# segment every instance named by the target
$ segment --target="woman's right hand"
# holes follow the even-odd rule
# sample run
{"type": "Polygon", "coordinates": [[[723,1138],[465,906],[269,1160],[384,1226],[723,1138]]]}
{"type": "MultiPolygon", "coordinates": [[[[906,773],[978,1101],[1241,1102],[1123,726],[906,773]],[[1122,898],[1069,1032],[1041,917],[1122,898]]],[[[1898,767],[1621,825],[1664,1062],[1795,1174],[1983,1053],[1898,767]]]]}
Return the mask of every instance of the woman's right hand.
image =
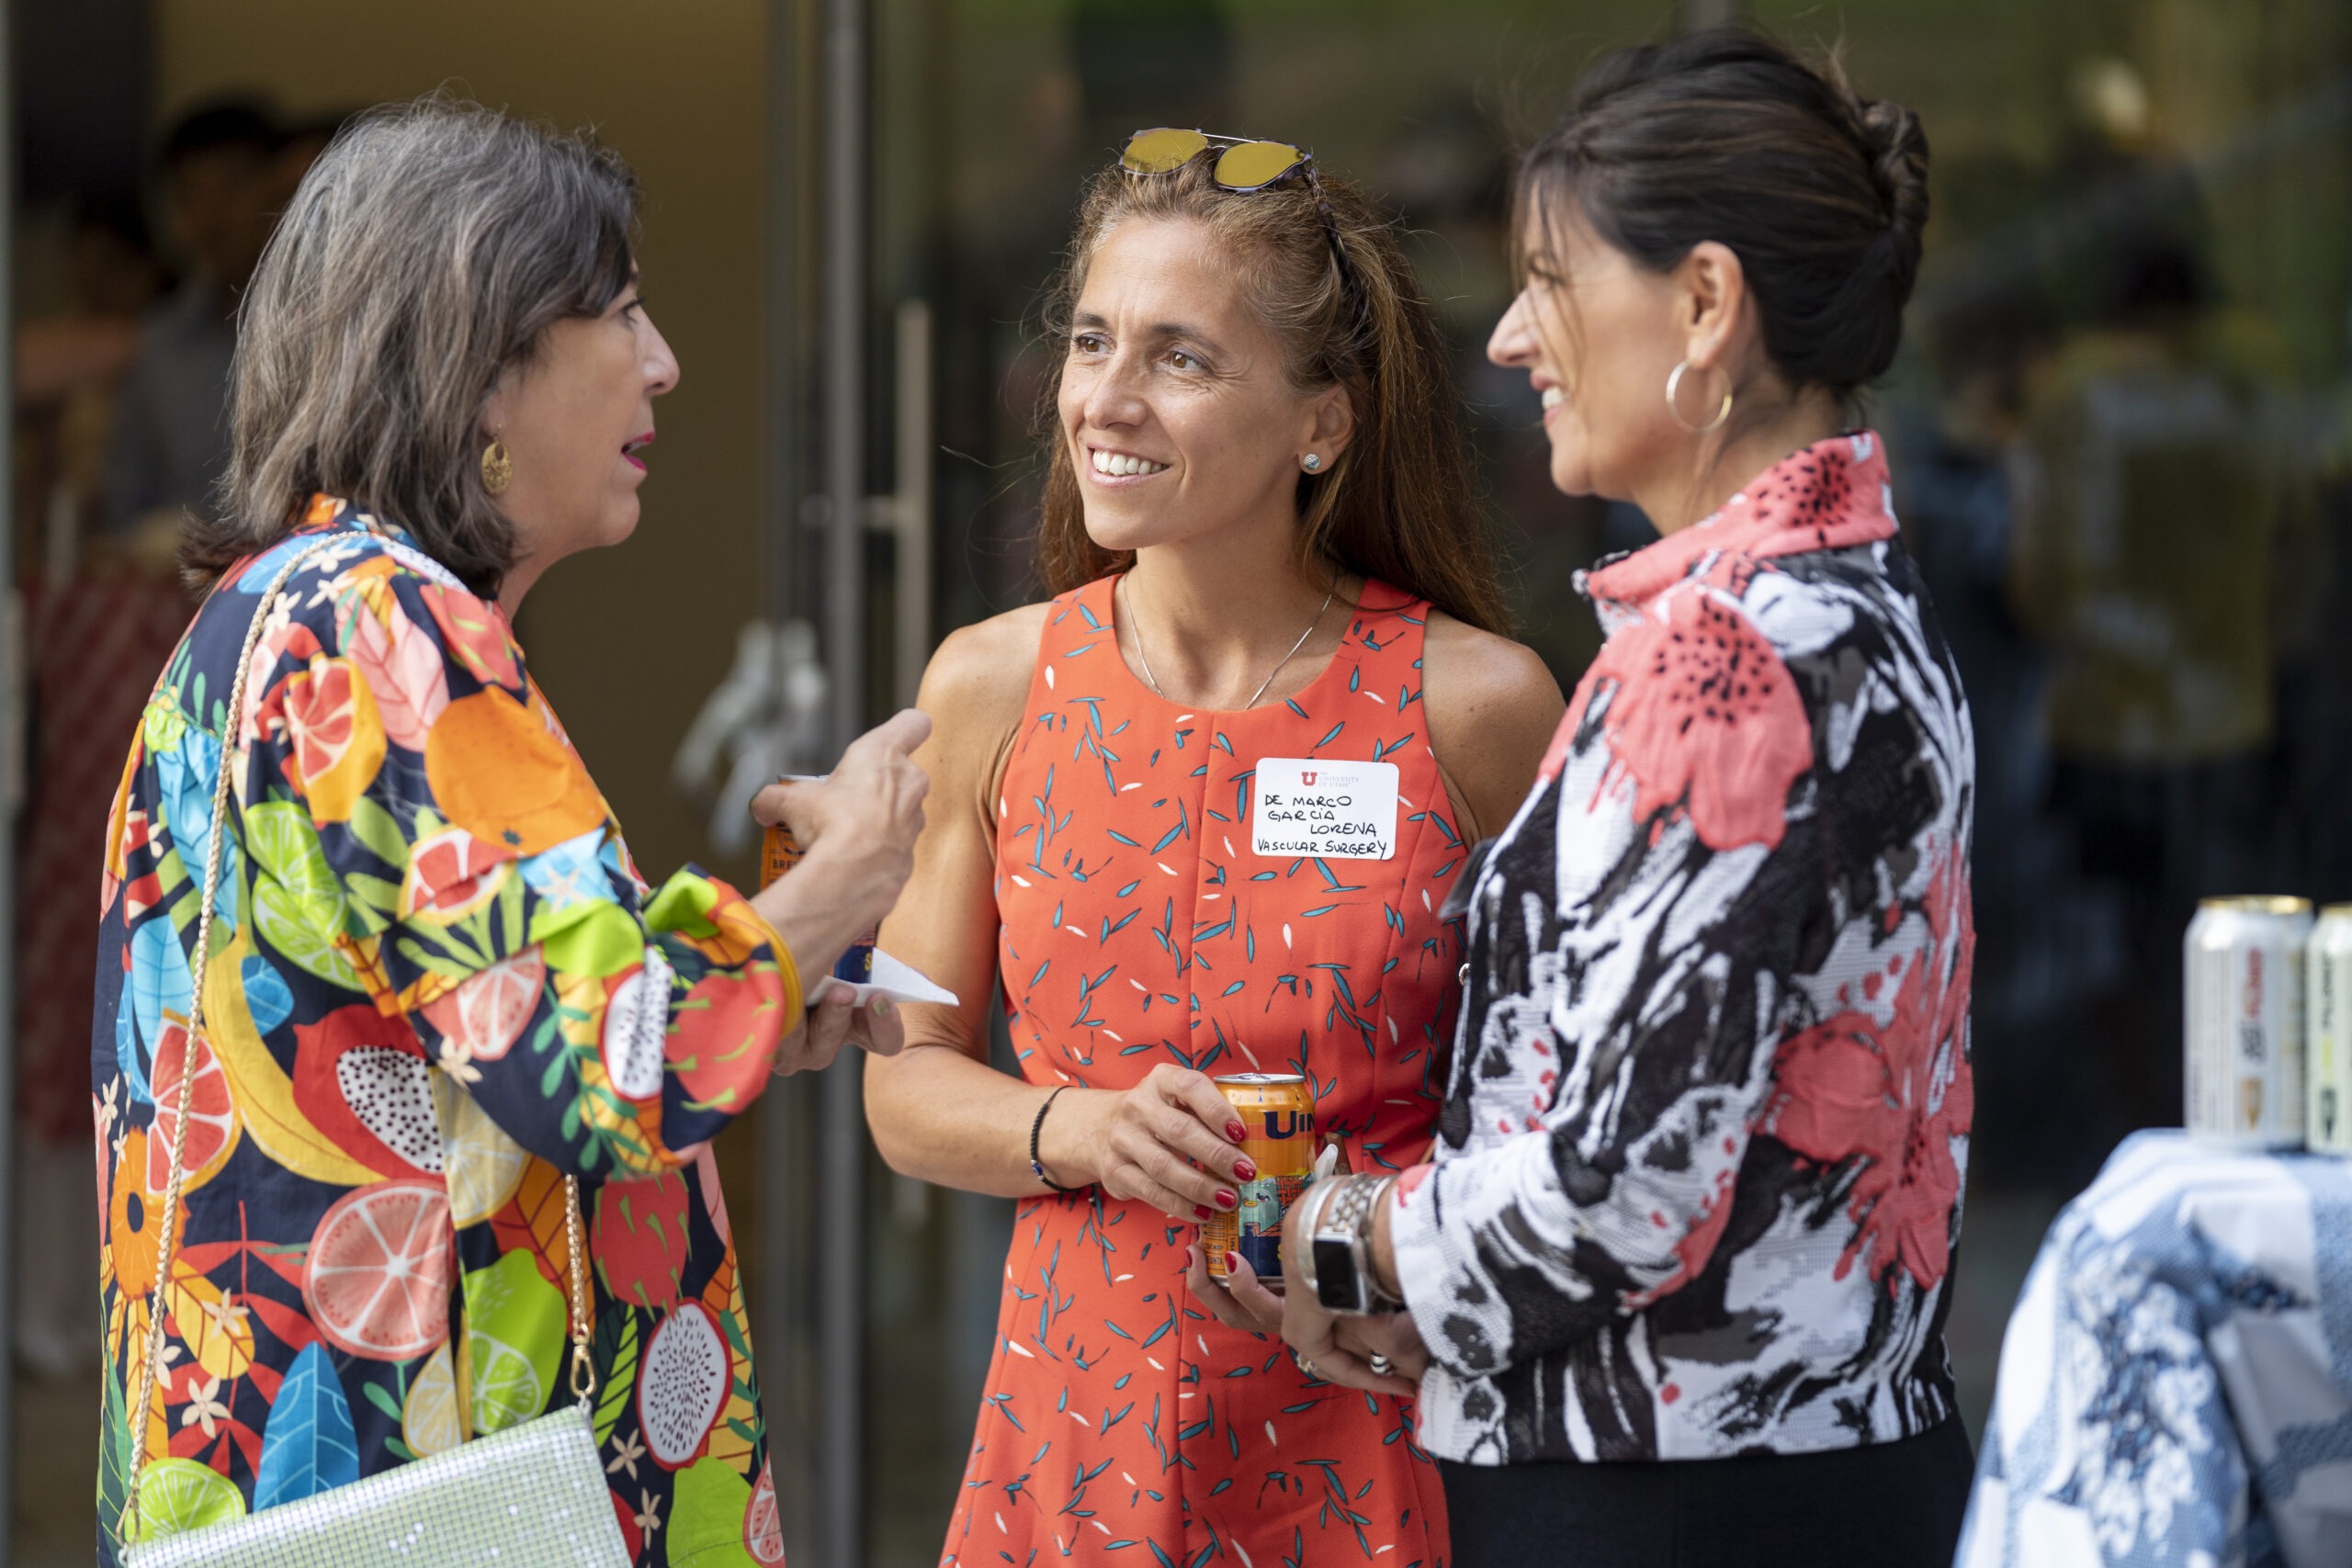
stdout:
{"type": "Polygon", "coordinates": [[[1195,1224],[1238,1208],[1239,1185],[1258,1173],[1238,1146],[1246,1130],[1234,1108],[1207,1075],[1162,1063],[1131,1090],[1069,1090],[1047,1115],[1040,1132],[1039,1158],[1051,1175],[1065,1187],[1094,1182],[1112,1196],[1148,1203],[1180,1224],[1195,1224]]]}

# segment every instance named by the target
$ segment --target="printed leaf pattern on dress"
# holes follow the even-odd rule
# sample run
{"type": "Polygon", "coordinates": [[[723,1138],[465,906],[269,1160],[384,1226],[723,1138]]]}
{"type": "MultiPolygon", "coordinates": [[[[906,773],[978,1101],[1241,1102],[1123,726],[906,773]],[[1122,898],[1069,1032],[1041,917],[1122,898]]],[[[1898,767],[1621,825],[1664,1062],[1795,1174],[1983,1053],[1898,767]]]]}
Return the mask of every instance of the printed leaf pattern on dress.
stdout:
{"type": "MultiPolygon", "coordinates": [[[[1356,1171],[1401,1170],[1426,1156],[1443,1074],[1443,1038],[1460,959],[1458,927],[1438,916],[1464,852],[1422,723],[1419,671],[1429,605],[1372,582],[1327,668],[1292,699],[1242,713],[1189,712],[1149,692],[1125,669],[1112,632],[1112,579],[1057,599],[1046,615],[1025,713],[997,805],[998,956],[1020,1068],[1031,1083],[1125,1089],[1164,1062],[1207,1073],[1294,1073],[1308,1080],[1319,1133],[1339,1135],[1356,1171]],[[1260,857],[1251,852],[1251,779],[1261,757],[1393,761],[1400,770],[1400,818],[1393,859],[1260,857]]],[[[1179,1564],[1359,1562],[1437,1568],[1450,1554],[1436,1468],[1414,1440],[1412,1405],[1309,1379],[1277,1340],[1226,1328],[1188,1293],[1185,1259],[1200,1231],[1098,1190],[1023,1202],[1006,1266],[995,1350],[944,1562],[967,1567],[1072,1559],[1179,1564]]]]}

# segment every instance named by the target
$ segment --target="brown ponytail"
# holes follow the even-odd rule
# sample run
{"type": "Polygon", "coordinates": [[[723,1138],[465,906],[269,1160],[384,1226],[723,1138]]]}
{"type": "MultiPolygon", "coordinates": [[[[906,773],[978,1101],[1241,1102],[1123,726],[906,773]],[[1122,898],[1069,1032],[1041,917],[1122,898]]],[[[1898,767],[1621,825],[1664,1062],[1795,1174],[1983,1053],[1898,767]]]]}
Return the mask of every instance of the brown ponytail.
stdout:
{"type": "MultiPolygon", "coordinates": [[[[1442,337],[1390,226],[1352,185],[1317,172],[1362,295],[1362,304],[1341,285],[1312,194],[1299,187],[1232,194],[1213,183],[1211,152],[1170,174],[1137,178],[1114,166],[1095,177],[1084,191],[1072,243],[1046,306],[1049,343],[1064,342],[1093,251],[1112,226],[1122,221],[1181,218],[1206,225],[1234,262],[1252,307],[1284,348],[1288,375],[1301,391],[1345,386],[1357,421],[1354,438],[1329,469],[1298,479],[1299,545],[1304,560],[1326,559],[1420,597],[1468,625],[1500,633],[1508,627],[1495,557],[1476,496],[1442,337]]],[[[1038,531],[1038,568],[1047,592],[1059,593],[1131,564],[1133,553],[1106,551],[1087,535],[1077,476],[1057,413],[1060,358],[1039,405],[1039,434],[1049,461],[1038,531]]]]}

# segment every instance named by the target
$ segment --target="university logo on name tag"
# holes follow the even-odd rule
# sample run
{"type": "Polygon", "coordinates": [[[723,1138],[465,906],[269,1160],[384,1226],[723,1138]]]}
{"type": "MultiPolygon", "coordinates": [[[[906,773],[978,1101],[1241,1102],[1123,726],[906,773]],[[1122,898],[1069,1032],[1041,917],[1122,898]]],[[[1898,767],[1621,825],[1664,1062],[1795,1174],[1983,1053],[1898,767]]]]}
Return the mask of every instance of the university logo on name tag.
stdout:
{"type": "Polygon", "coordinates": [[[1395,853],[1398,816],[1399,768],[1387,762],[1264,758],[1255,767],[1250,840],[1254,854],[1270,857],[1311,856],[1387,860],[1395,853]]]}

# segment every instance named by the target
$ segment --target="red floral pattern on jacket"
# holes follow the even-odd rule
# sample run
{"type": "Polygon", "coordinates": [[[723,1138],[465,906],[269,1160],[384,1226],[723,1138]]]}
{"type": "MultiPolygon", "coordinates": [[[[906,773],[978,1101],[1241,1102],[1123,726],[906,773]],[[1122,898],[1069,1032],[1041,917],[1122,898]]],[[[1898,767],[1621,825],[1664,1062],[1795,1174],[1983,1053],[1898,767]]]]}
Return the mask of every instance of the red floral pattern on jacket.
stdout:
{"type": "Polygon", "coordinates": [[[1973,1105],[1966,1021],[1973,946],[1967,866],[1973,824],[1973,743],[1959,676],[1895,531],[1879,441],[1860,433],[1807,447],[1765,473],[1713,517],[1587,574],[1610,639],[1579,685],[1536,787],[1486,861],[1470,899],[1470,964],[1435,1164],[1401,1183],[1392,1221],[1404,1293],[1435,1359],[1423,1387],[1421,1437],[1431,1452],[1465,1462],[1687,1458],[1838,1449],[1917,1435],[1953,1412],[1942,1329],[1973,1105]]]}

